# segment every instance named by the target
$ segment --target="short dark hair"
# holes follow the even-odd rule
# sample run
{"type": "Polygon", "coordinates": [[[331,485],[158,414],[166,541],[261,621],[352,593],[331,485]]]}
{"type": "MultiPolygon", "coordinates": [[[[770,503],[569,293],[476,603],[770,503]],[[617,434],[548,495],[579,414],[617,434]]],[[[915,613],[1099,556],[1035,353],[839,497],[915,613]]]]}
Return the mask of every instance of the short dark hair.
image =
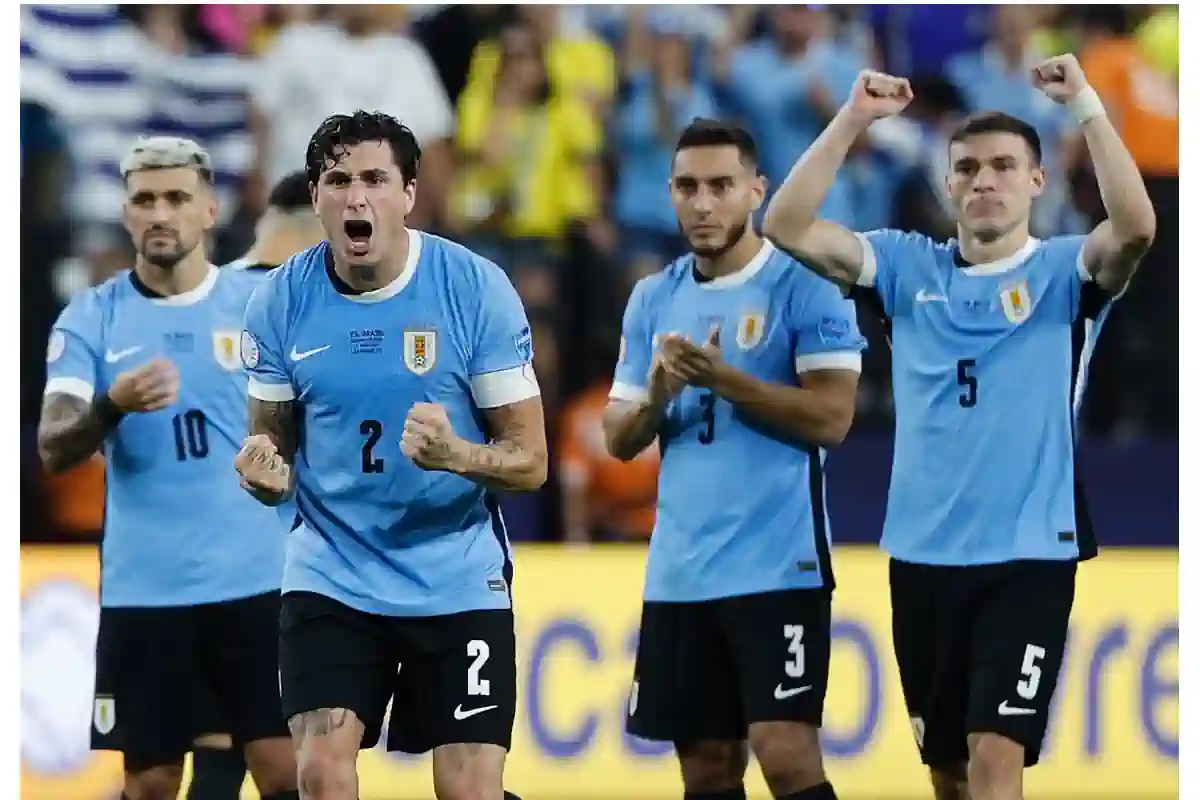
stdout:
{"type": "Polygon", "coordinates": [[[268,205],[285,212],[292,212],[302,210],[312,210],[312,201],[308,176],[304,171],[297,170],[285,176],[274,186],[269,196],[268,205]]]}
{"type": "Polygon", "coordinates": [[[411,130],[394,117],[384,113],[358,110],[350,115],[333,115],[324,120],[311,137],[306,154],[306,174],[310,183],[317,184],[330,163],[336,164],[344,154],[345,149],[366,142],[386,142],[391,146],[396,164],[400,169],[405,185],[415,182],[418,174],[421,155],[419,143],[411,130]]]}
{"type": "Polygon", "coordinates": [[[686,149],[715,146],[734,146],[738,151],[740,159],[747,168],[757,173],[758,169],[758,155],[757,146],[752,136],[746,129],[734,124],[718,120],[697,117],[683,129],[678,138],[675,149],[676,154],[686,149]]]}
{"type": "Polygon", "coordinates": [[[1038,133],[1031,125],[1014,116],[999,111],[987,111],[970,116],[959,125],[952,134],[949,140],[951,144],[964,141],[973,136],[994,133],[1007,133],[1021,137],[1030,149],[1035,166],[1040,166],[1042,159],[1042,147],[1038,133]]]}

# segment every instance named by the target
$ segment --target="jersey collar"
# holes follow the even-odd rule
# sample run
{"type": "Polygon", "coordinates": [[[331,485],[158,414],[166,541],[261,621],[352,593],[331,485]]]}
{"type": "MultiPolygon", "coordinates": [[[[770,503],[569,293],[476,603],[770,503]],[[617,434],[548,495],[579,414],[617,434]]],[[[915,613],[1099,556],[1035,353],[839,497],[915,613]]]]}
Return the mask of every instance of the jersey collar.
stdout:
{"type": "Polygon", "coordinates": [[[693,272],[693,282],[700,288],[706,290],[719,290],[738,287],[744,285],[762,270],[773,253],[775,249],[771,242],[764,238],[759,251],[744,267],[737,271],[705,282],[695,281],[693,272]]]}
{"type": "Polygon", "coordinates": [[[180,307],[193,305],[203,300],[212,292],[218,277],[218,269],[210,264],[208,272],[200,284],[193,289],[176,295],[161,295],[150,288],[137,276],[136,271],[131,269],[129,273],[131,283],[136,291],[144,296],[156,305],[174,307],[180,307]]]}
{"type": "Polygon", "coordinates": [[[368,292],[350,293],[344,291],[345,285],[336,275],[333,269],[332,249],[326,248],[326,259],[327,273],[334,288],[343,298],[357,303],[368,304],[382,302],[395,296],[406,287],[412,278],[419,261],[422,248],[422,237],[419,231],[407,228],[409,243],[409,250],[405,266],[399,276],[387,285],[368,292]]]}
{"type": "Polygon", "coordinates": [[[973,264],[966,262],[956,244],[954,251],[954,261],[961,273],[970,276],[985,276],[1002,274],[1019,266],[1031,256],[1040,246],[1041,240],[1030,236],[1026,242],[1018,251],[1007,257],[995,261],[973,264]]]}

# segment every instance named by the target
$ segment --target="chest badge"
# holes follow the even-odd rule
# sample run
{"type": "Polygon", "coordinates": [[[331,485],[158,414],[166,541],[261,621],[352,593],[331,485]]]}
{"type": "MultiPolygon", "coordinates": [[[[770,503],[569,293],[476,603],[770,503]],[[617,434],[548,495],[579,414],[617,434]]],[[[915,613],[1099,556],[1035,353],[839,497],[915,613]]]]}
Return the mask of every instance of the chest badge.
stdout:
{"type": "Polygon", "coordinates": [[[242,360],[240,343],[241,332],[234,330],[213,330],[212,337],[214,358],[223,369],[230,370],[240,369],[242,360]]]}
{"type": "Polygon", "coordinates": [[[766,322],[765,314],[759,313],[746,313],[739,318],[736,336],[736,343],[741,350],[750,350],[757,346],[761,341],[765,332],[766,322]]]}
{"type": "Polygon", "coordinates": [[[1033,304],[1027,282],[1022,281],[1014,285],[1008,286],[1000,290],[1000,300],[1004,314],[1008,321],[1014,324],[1019,324],[1025,321],[1031,315],[1033,304]]]}
{"type": "Polygon", "coordinates": [[[428,330],[412,331],[407,329],[404,333],[404,360],[408,369],[418,375],[423,375],[430,371],[436,363],[437,357],[437,340],[436,331],[428,330]]]}

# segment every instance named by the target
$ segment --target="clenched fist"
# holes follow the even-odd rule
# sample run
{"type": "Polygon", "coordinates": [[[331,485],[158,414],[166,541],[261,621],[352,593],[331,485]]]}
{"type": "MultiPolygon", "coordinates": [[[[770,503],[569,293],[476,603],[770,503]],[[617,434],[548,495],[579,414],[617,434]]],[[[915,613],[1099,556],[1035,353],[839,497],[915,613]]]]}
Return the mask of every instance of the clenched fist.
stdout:
{"type": "Polygon", "coordinates": [[[856,117],[870,121],[896,115],[903,111],[913,99],[912,87],[907,79],[869,70],[863,70],[859,74],[846,105],[856,117]]]}
{"type": "Polygon", "coordinates": [[[410,411],[404,425],[401,443],[401,452],[422,469],[433,471],[454,471],[462,466],[465,442],[456,436],[443,405],[429,403],[416,403],[410,411]]]}
{"type": "Polygon", "coordinates": [[[1064,54],[1044,61],[1032,70],[1032,84],[1057,103],[1065,104],[1089,86],[1085,75],[1075,56],[1071,54],[1064,54]]]}
{"type": "Polygon", "coordinates": [[[287,493],[290,487],[291,467],[278,453],[275,445],[269,437],[263,434],[256,434],[246,439],[241,450],[235,459],[235,467],[240,475],[242,487],[252,492],[263,492],[268,494],[281,496],[287,493]]]}
{"type": "Polygon", "coordinates": [[[172,405],[177,399],[179,387],[179,373],[171,362],[164,359],[156,359],[139,367],[119,374],[114,380],[108,392],[109,397],[115,406],[125,413],[137,413],[157,411],[172,405]]]}

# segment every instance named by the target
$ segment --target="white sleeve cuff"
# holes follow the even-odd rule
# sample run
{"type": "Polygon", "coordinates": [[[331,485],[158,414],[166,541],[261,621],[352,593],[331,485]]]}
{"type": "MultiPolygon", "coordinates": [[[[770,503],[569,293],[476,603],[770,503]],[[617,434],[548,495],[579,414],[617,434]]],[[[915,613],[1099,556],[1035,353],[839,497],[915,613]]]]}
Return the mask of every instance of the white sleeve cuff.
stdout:
{"type": "Polygon", "coordinates": [[[540,396],[540,388],[532,364],[527,363],[521,366],[478,375],[470,378],[472,394],[476,405],[481,409],[489,409],[512,404],[540,396]]]}
{"type": "Polygon", "coordinates": [[[1084,252],[1087,244],[1083,244],[1080,248],[1075,264],[1079,277],[1083,283],[1087,283],[1093,281],[1094,277],[1088,269],[1084,257],[1084,252]]]}
{"type": "Polygon", "coordinates": [[[91,402],[95,394],[94,385],[83,379],[68,377],[57,377],[49,380],[46,384],[44,391],[44,396],[49,396],[55,394],[64,394],[79,398],[85,402],[91,402]]]}
{"type": "Polygon", "coordinates": [[[247,391],[250,397],[266,402],[287,402],[295,399],[295,394],[290,384],[279,384],[265,383],[252,376],[249,378],[247,391]]]}
{"type": "Polygon", "coordinates": [[[856,282],[858,286],[867,287],[875,287],[877,272],[877,258],[872,242],[865,234],[856,232],[855,235],[860,242],[863,250],[862,265],[858,278],[856,282]]]}
{"type": "Polygon", "coordinates": [[[861,373],[862,353],[855,351],[835,351],[831,352],[798,355],[795,359],[795,370],[798,375],[808,372],[823,370],[846,370],[861,373]]]}
{"type": "Polygon", "coordinates": [[[648,398],[648,393],[646,389],[642,387],[630,384],[617,382],[612,385],[609,394],[609,399],[639,403],[645,402],[648,398]]]}

